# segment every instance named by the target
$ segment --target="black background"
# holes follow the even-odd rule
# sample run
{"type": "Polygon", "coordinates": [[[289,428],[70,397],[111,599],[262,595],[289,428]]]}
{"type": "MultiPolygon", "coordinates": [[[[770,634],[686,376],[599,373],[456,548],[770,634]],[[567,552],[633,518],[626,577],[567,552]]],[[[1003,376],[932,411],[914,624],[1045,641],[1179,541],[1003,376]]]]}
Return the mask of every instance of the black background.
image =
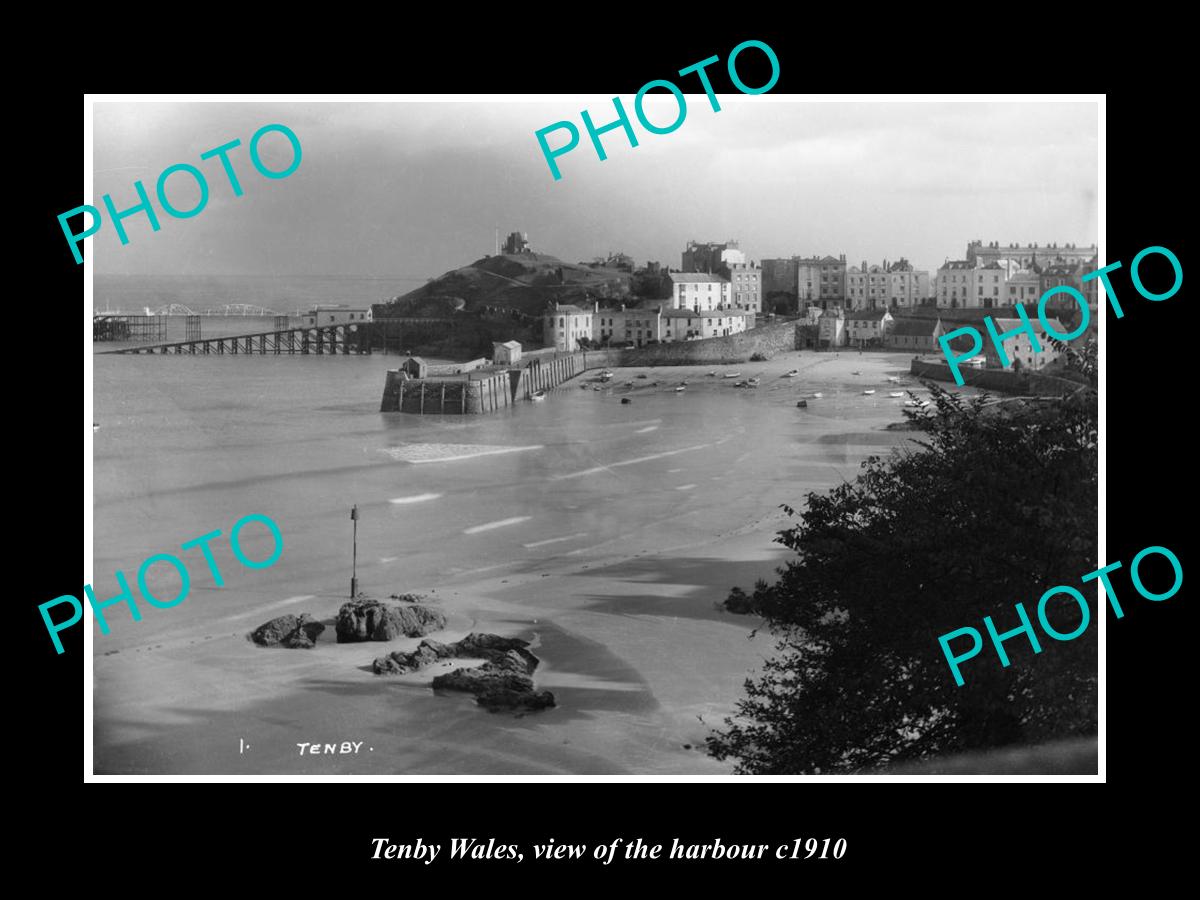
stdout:
{"type": "MultiPolygon", "coordinates": [[[[640,863],[635,875],[681,876],[793,872],[796,886],[867,882],[969,891],[999,878],[1020,890],[1024,867],[1052,860],[1065,870],[1108,853],[1161,857],[1174,832],[1147,803],[1166,808],[1190,769],[1187,600],[1188,586],[1162,604],[1141,600],[1128,584],[1128,562],[1148,544],[1170,547],[1189,571],[1183,522],[1190,517],[1192,384],[1184,372],[1192,361],[1195,318],[1185,321],[1187,286],[1167,302],[1152,303],[1137,296],[1128,279],[1128,261],[1145,246],[1166,245],[1188,269],[1182,222],[1195,150],[1176,128],[1182,102],[1153,47],[1134,65],[1094,69],[1077,36],[1041,34],[1019,71],[975,65],[970,73],[925,63],[877,68],[813,57],[813,48],[826,40],[851,51],[856,23],[831,24],[827,30],[712,24],[706,27],[651,26],[635,15],[584,40],[558,40],[567,24],[528,22],[519,52],[506,33],[420,37],[412,31],[354,53],[330,34],[328,51],[303,42],[265,51],[239,41],[222,50],[225,66],[179,66],[170,60],[91,74],[85,86],[95,92],[363,91],[509,93],[601,92],[627,99],[644,83],[715,54],[723,61],[709,70],[717,93],[731,92],[722,63],[733,45],[753,37],[774,47],[783,72],[772,93],[871,91],[1107,91],[1107,259],[1126,263],[1113,279],[1126,316],[1107,315],[1107,560],[1126,563],[1115,579],[1127,616],[1107,616],[1107,788],[1103,805],[1094,788],[1023,786],[1015,791],[963,784],[689,783],[247,784],[206,788],[183,785],[136,786],[140,803],[116,795],[124,786],[84,786],[82,627],[62,633],[66,653],[56,656],[36,606],[61,594],[81,594],[76,515],[78,450],[79,328],[90,328],[90,310],[80,308],[82,276],[59,229],[56,214],[81,204],[83,92],[63,82],[26,99],[26,118],[37,137],[9,176],[23,196],[17,221],[32,237],[9,237],[22,294],[9,300],[11,339],[24,359],[8,370],[13,464],[8,521],[21,535],[9,565],[26,654],[9,681],[19,702],[10,726],[11,775],[32,774],[20,813],[30,838],[49,858],[136,865],[140,872],[188,873],[188,885],[258,870],[257,885],[305,888],[331,874],[346,887],[374,883],[403,891],[424,878],[519,875],[522,882],[546,873],[562,887],[587,886],[580,863],[479,864],[427,866],[371,859],[370,839],[446,841],[450,836],[589,843],[626,839],[783,843],[798,837],[846,837],[850,848],[843,861],[766,863],[770,870],[718,864],[640,863]]],[[[738,60],[744,82],[763,84],[752,50],[738,60]]],[[[895,36],[905,47],[918,39],[906,32],[895,36]]],[[[590,862],[587,873],[615,872],[590,862]]]]}

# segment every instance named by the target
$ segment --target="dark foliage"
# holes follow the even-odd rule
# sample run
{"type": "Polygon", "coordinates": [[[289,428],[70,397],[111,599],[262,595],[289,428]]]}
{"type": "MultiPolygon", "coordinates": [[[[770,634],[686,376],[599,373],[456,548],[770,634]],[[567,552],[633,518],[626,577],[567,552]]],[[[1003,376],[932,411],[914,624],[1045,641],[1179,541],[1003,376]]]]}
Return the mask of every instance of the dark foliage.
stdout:
{"type": "MultiPolygon", "coordinates": [[[[1036,603],[1048,588],[1061,584],[1081,587],[1080,578],[1097,567],[1097,411],[1095,389],[1086,385],[1062,401],[1035,403],[980,397],[968,401],[931,385],[933,404],[925,411],[906,414],[921,421],[920,449],[867,459],[857,480],[822,494],[811,493],[797,523],[776,538],[798,555],[778,571],[778,582],[755,589],[752,605],[778,640],[777,653],[746,686],[737,714],[707,740],[710,754],[735,761],[738,773],[767,774],[863,771],[898,761],[1096,733],[1096,623],[1074,642],[1051,641],[1036,625],[1036,603]],[[963,666],[965,686],[956,686],[937,637],[966,625],[984,633],[984,650],[963,666]],[[1006,642],[1012,665],[1001,667],[981,621],[991,614],[1000,633],[1019,626],[1016,603],[1021,601],[1039,632],[1043,652],[1036,656],[1024,635],[1006,642]]],[[[1076,606],[1052,602],[1048,618],[1059,632],[1071,632],[1081,620],[1076,606]]],[[[1074,352],[1073,366],[1094,384],[1094,349],[1074,352]]]]}

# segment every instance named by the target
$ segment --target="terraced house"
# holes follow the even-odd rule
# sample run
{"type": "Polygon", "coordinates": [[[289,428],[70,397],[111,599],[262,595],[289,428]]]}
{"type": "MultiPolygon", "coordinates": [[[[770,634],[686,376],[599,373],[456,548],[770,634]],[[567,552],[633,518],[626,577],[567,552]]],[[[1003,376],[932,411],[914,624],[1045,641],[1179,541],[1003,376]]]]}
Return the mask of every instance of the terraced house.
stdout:
{"type": "Polygon", "coordinates": [[[668,273],[671,281],[671,309],[688,309],[699,312],[730,307],[730,282],[719,274],[696,272],[668,273]]]}
{"type": "Polygon", "coordinates": [[[849,346],[856,347],[882,346],[885,335],[894,321],[892,315],[885,309],[855,310],[845,315],[845,325],[846,339],[849,346]]]}

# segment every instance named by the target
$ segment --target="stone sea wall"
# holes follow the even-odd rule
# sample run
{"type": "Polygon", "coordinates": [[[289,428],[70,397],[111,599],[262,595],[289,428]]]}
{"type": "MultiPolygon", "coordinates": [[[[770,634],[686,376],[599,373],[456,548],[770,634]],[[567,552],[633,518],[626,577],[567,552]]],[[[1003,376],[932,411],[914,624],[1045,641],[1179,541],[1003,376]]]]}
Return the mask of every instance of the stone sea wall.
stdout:
{"type": "MultiPolygon", "coordinates": [[[[1080,387],[1079,383],[1055,376],[1034,372],[1016,372],[1004,369],[977,369],[963,365],[960,370],[965,385],[989,391],[1022,395],[1051,395],[1064,396],[1072,393],[1080,387]]],[[[913,376],[954,383],[954,379],[948,364],[913,358],[910,371],[913,376]]]]}

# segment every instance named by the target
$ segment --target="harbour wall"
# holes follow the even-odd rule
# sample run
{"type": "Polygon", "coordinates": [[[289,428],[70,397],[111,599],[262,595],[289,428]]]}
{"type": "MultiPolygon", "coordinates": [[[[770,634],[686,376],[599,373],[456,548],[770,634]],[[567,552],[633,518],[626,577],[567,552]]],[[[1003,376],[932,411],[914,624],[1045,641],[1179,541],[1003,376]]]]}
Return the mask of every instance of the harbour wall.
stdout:
{"type": "MultiPolygon", "coordinates": [[[[1059,377],[1030,371],[1016,372],[1005,369],[977,369],[963,365],[960,370],[965,385],[990,391],[1022,395],[1049,395],[1064,396],[1072,393],[1082,387],[1080,383],[1059,377]]],[[[913,358],[910,371],[913,376],[954,383],[954,378],[947,364],[913,358]]]]}
{"type": "Polygon", "coordinates": [[[788,321],[759,327],[740,333],[701,340],[664,343],[620,351],[622,355],[620,362],[613,362],[612,365],[634,366],[709,364],[734,364],[747,362],[756,353],[769,357],[778,352],[799,349],[797,321],[788,321]]]}
{"type": "Polygon", "coordinates": [[[425,414],[480,414],[494,412],[531,398],[536,392],[550,390],[589,370],[611,367],[737,363],[746,362],[755,352],[769,357],[777,352],[796,349],[797,325],[791,321],[757,328],[739,334],[695,341],[659,344],[641,348],[606,349],[560,353],[551,348],[526,352],[517,365],[502,368],[486,365],[486,359],[448,366],[430,367],[425,378],[411,378],[401,370],[388,371],[380,411],[425,414]]]}

